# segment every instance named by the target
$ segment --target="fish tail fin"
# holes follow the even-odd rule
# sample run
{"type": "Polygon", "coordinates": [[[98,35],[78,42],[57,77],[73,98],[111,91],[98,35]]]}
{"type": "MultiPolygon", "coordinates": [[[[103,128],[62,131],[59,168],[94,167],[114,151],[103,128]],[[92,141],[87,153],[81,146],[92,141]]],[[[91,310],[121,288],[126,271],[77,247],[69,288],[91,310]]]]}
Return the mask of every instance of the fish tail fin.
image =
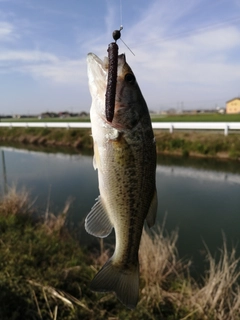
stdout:
{"type": "Polygon", "coordinates": [[[93,279],[90,286],[91,290],[99,292],[115,292],[117,297],[124,305],[130,309],[134,309],[137,305],[139,293],[139,266],[133,266],[128,269],[122,269],[118,266],[114,266],[113,259],[110,259],[102,268],[96,275],[93,279]]]}

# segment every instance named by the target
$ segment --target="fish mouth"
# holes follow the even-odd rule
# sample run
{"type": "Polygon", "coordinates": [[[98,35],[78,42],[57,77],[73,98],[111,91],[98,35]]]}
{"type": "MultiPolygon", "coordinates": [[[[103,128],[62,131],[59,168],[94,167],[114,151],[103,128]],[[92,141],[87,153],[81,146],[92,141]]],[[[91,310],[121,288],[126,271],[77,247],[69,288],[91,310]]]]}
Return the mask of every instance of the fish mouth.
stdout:
{"type": "Polygon", "coordinates": [[[89,87],[91,95],[93,99],[97,96],[101,96],[105,95],[106,89],[107,77],[108,63],[108,59],[106,58],[102,61],[99,57],[92,53],[87,54],[87,68],[89,87]]]}
{"type": "MultiPolygon", "coordinates": [[[[106,79],[107,79],[108,66],[109,62],[108,63],[108,58],[106,57],[102,60],[96,55],[93,53],[88,53],[87,57],[88,71],[88,75],[93,76],[100,76],[100,75],[106,79]]],[[[119,55],[118,56],[118,67],[122,66],[126,63],[126,59],[125,54],[121,54],[119,55]]]]}
{"type": "Polygon", "coordinates": [[[88,71],[90,71],[90,73],[95,73],[103,71],[105,72],[103,73],[107,72],[108,68],[108,58],[106,57],[102,60],[96,55],[93,53],[88,53],[87,57],[88,71]]]}
{"type": "MultiPolygon", "coordinates": [[[[87,56],[87,67],[89,87],[92,98],[92,101],[102,101],[102,105],[105,109],[101,108],[101,114],[104,114],[105,120],[112,122],[114,111],[114,103],[112,103],[105,105],[106,99],[107,90],[111,92],[114,88],[107,85],[108,81],[109,71],[109,61],[107,57],[102,60],[96,55],[93,53],[89,53],[87,56]],[[111,119],[107,116],[111,113],[111,119]]],[[[126,62],[125,54],[120,54],[122,55],[118,55],[117,64],[117,76],[120,76],[122,73],[122,69],[126,62]]],[[[94,105],[94,103],[91,104],[94,105]]]]}

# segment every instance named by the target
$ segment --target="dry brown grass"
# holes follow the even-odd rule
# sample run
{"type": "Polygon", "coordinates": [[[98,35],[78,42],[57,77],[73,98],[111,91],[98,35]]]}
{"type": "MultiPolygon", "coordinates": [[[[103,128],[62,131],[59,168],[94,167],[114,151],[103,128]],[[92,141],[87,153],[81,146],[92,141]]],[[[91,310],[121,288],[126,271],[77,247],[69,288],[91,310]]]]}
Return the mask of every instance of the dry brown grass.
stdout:
{"type": "Polygon", "coordinates": [[[68,198],[63,209],[60,214],[56,215],[49,211],[48,205],[47,207],[44,218],[44,222],[43,225],[47,232],[47,233],[51,233],[55,232],[60,233],[63,231],[64,231],[67,217],[70,207],[73,201],[73,199],[72,198],[68,198]]]}
{"type": "MultiPolygon", "coordinates": [[[[214,258],[206,247],[207,254],[206,257],[209,267],[205,272],[205,275],[201,284],[196,282],[190,275],[190,261],[184,261],[179,258],[177,250],[178,231],[174,231],[170,234],[165,233],[164,228],[157,227],[156,231],[150,233],[143,229],[142,239],[139,251],[141,285],[142,289],[138,306],[151,310],[158,309],[160,314],[162,313],[162,308],[169,308],[169,314],[175,314],[175,318],[170,319],[187,320],[235,320],[240,319],[240,285],[239,281],[240,273],[239,264],[240,258],[236,258],[236,251],[234,248],[229,252],[227,248],[227,241],[223,236],[223,246],[221,250],[219,259],[214,258]]],[[[96,260],[96,264],[107,260],[108,256],[108,251],[102,250],[100,257],[96,260]]]]}
{"type": "Polygon", "coordinates": [[[184,269],[188,269],[188,263],[185,264],[179,259],[176,245],[178,237],[178,232],[175,231],[168,235],[164,235],[164,229],[159,227],[156,231],[149,233],[145,230],[143,230],[142,238],[139,253],[141,279],[145,282],[142,290],[140,303],[146,304],[148,308],[156,307],[164,301],[167,296],[169,297],[169,284],[175,279],[181,276],[184,269]]]}
{"type": "Polygon", "coordinates": [[[48,311],[50,318],[55,320],[59,318],[57,318],[58,305],[56,302],[56,304],[53,310],[51,309],[49,301],[50,299],[53,300],[58,301],[58,300],[62,302],[66,308],[70,308],[73,310],[76,305],[81,307],[82,308],[90,314],[92,314],[92,310],[88,308],[88,307],[85,303],[78,299],[77,299],[70,294],[52,287],[41,284],[31,280],[28,280],[28,282],[31,287],[32,294],[37,308],[40,319],[44,319],[44,318],[41,311],[39,307],[39,303],[37,298],[36,291],[38,290],[42,291],[45,302],[48,309],[48,311]]]}
{"type": "MultiPolygon", "coordinates": [[[[58,215],[56,215],[49,210],[49,203],[50,199],[48,200],[45,213],[42,216],[34,217],[34,207],[35,200],[33,201],[29,200],[31,199],[30,194],[24,187],[18,190],[18,189],[15,185],[8,188],[7,194],[3,196],[0,200],[0,211],[2,216],[32,217],[36,223],[40,221],[41,224],[48,234],[55,232],[60,233],[65,229],[66,220],[68,215],[69,209],[73,201],[73,198],[68,198],[66,202],[64,207],[58,215]]],[[[50,192],[48,196],[50,197],[50,192]]]]}
{"type": "Polygon", "coordinates": [[[192,300],[193,305],[197,308],[201,314],[212,315],[213,319],[227,320],[240,318],[240,291],[239,278],[240,280],[239,258],[236,258],[236,251],[233,247],[232,252],[228,252],[226,239],[223,236],[223,247],[220,253],[220,258],[217,263],[215,259],[207,249],[207,259],[209,263],[209,269],[206,271],[203,286],[195,288],[192,300]]]}
{"type": "Polygon", "coordinates": [[[174,307],[180,319],[235,320],[240,319],[240,289],[239,278],[240,274],[239,263],[240,258],[236,258],[236,251],[233,247],[232,251],[228,252],[226,239],[223,236],[223,247],[220,252],[220,257],[217,262],[208,249],[206,258],[209,264],[209,268],[205,273],[203,284],[196,283],[189,275],[189,269],[190,263],[179,260],[177,253],[176,245],[178,233],[174,232],[168,236],[163,236],[163,230],[159,229],[153,236],[145,231],[143,233],[142,241],[139,253],[141,264],[141,276],[144,281],[144,286],[141,293],[141,299],[140,303],[147,303],[148,307],[155,308],[167,301],[174,307]]]}
{"type": "Polygon", "coordinates": [[[31,202],[30,199],[29,192],[25,191],[27,190],[23,188],[21,190],[17,190],[17,186],[13,186],[8,188],[8,193],[1,199],[0,204],[0,210],[1,214],[7,216],[11,215],[11,216],[31,214],[32,210],[32,206],[34,202],[31,202]]]}
{"type": "MultiPolygon", "coordinates": [[[[220,256],[217,260],[206,247],[207,251],[206,259],[209,266],[205,273],[202,283],[198,283],[190,277],[189,267],[190,261],[182,261],[178,256],[177,248],[178,232],[174,231],[168,235],[164,230],[164,223],[162,228],[157,228],[156,231],[149,233],[144,230],[139,252],[141,284],[141,291],[139,304],[137,309],[142,310],[149,310],[150,314],[154,310],[158,310],[158,314],[162,316],[162,319],[193,320],[235,320],[240,319],[240,285],[239,281],[240,273],[239,265],[240,259],[236,257],[236,252],[235,248],[229,251],[227,247],[227,241],[223,235],[223,245],[220,251],[220,256]]],[[[33,212],[32,205],[29,205],[29,194],[23,189],[18,192],[16,187],[11,187],[7,195],[0,201],[0,212],[5,217],[30,214],[33,212]]],[[[33,298],[36,290],[43,290],[46,301],[46,305],[51,297],[63,301],[71,308],[75,304],[81,303],[77,299],[51,287],[34,282],[31,282],[33,298]]],[[[49,233],[60,233],[64,228],[66,216],[72,200],[68,200],[61,214],[57,217],[50,213],[45,214],[43,228],[49,233]]],[[[103,264],[107,259],[109,255],[109,250],[104,250],[103,242],[101,240],[100,245],[101,255],[95,261],[98,266],[103,264]]],[[[110,303],[112,295],[106,295],[98,303],[99,305],[104,302],[110,303]]],[[[52,309],[48,312],[51,313],[52,319],[57,319],[57,314],[58,310],[52,309]]],[[[83,308],[88,312],[89,308],[87,304],[84,304],[83,308]]]]}

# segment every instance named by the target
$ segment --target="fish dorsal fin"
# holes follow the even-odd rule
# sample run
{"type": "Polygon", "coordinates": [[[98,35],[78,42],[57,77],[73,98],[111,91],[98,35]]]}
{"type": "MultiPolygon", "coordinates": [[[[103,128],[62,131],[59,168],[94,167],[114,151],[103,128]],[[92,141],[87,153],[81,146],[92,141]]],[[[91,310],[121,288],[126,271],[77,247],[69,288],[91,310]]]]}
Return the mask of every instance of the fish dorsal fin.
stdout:
{"type": "Polygon", "coordinates": [[[100,195],[97,199],[97,201],[87,216],[85,220],[85,228],[88,233],[97,237],[101,238],[106,237],[111,233],[113,226],[108,216],[104,207],[100,195]]]}
{"type": "Polygon", "coordinates": [[[151,203],[146,219],[148,227],[151,228],[155,223],[157,211],[158,201],[157,195],[157,191],[155,190],[151,203]]]}

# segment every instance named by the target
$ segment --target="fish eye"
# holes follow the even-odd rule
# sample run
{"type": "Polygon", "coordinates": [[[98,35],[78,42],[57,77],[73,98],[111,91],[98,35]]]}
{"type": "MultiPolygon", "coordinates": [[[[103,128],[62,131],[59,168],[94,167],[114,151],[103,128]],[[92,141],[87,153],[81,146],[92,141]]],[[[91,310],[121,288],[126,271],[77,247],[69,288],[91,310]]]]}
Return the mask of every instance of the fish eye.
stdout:
{"type": "Polygon", "coordinates": [[[133,74],[129,73],[128,72],[125,76],[125,81],[129,83],[133,83],[135,80],[135,76],[133,74]]]}

